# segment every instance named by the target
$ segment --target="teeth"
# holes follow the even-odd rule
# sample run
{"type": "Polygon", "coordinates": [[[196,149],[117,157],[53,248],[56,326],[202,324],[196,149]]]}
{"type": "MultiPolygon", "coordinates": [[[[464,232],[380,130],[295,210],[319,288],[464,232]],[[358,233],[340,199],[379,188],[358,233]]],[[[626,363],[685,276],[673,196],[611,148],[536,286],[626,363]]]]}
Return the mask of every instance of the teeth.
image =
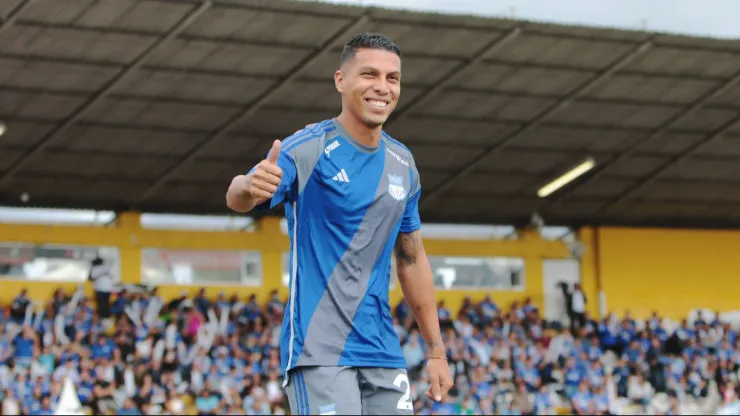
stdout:
{"type": "Polygon", "coordinates": [[[387,106],[387,103],[383,101],[372,100],[368,100],[369,103],[374,106],[377,107],[383,108],[387,106]]]}

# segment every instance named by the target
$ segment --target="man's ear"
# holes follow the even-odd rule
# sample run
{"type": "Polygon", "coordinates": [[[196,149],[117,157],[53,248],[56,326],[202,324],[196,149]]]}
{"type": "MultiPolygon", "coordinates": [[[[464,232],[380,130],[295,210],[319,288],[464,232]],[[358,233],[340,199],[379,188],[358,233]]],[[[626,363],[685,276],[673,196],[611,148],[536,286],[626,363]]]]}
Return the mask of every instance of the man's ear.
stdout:
{"type": "Polygon", "coordinates": [[[344,75],[341,69],[339,69],[335,72],[334,76],[335,86],[338,92],[343,93],[344,91],[344,75]]]}

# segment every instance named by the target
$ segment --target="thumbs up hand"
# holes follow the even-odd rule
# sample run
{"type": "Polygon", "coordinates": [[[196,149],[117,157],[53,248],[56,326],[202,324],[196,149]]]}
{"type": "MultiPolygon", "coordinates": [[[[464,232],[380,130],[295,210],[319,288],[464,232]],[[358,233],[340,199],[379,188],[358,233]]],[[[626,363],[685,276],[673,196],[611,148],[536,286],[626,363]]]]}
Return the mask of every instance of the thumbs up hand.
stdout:
{"type": "Polygon", "coordinates": [[[280,140],[275,140],[267,159],[260,162],[252,173],[247,178],[245,185],[245,192],[260,201],[267,200],[273,196],[281,182],[282,175],[282,171],[278,165],[278,160],[281,150],[281,144],[280,140]]]}

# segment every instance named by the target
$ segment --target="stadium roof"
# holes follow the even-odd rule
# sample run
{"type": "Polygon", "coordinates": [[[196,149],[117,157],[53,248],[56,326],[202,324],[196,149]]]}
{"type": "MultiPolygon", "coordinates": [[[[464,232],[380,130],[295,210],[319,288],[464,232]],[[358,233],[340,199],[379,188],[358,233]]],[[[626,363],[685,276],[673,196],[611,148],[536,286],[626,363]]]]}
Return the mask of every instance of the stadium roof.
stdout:
{"type": "Polygon", "coordinates": [[[337,115],[339,102],[331,80],[343,42],[357,32],[375,29],[399,42],[404,54],[404,86],[401,102],[386,130],[413,149],[424,187],[422,218],[433,222],[524,223],[538,210],[548,223],[734,227],[740,225],[740,85],[740,41],[702,39],[644,32],[562,26],[510,20],[428,14],[277,0],[108,0],[5,0],[0,5],[0,118],[9,128],[0,141],[0,205],[23,205],[20,194],[29,194],[28,205],[189,213],[225,213],[224,192],[232,176],[251,167],[265,154],[274,138],[285,136],[307,124],[337,115]],[[590,174],[546,200],[536,198],[536,189],[591,155],[598,165],[590,174]]]}

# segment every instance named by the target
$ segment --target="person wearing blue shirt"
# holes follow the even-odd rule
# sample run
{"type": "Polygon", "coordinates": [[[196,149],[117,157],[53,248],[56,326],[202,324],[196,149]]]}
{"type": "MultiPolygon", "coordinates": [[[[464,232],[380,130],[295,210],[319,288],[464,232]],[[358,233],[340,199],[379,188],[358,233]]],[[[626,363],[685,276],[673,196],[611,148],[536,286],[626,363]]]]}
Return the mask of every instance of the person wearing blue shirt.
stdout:
{"type": "Polygon", "coordinates": [[[41,403],[40,407],[34,409],[31,413],[31,415],[46,416],[55,414],[52,408],[49,396],[42,396],[41,403]]]}
{"type": "Polygon", "coordinates": [[[496,314],[497,310],[497,305],[493,301],[490,295],[486,295],[482,302],[480,303],[480,307],[484,317],[486,318],[489,323],[492,321],[496,314]]]}
{"type": "Polygon", "coordinates": [[[267,307],[268,311],[271,315],[283,313],[285,307],[284,303],[280,300],[279,295],[277,290],[273,290],[270,295],[270,300],[267,307]]]}
{"type": "Polygon", "coordinates": [[[605,415],[609,414],[610,401],[606,385],[601,385],[599,388],[595,389],[592,395],[592,399],[595,410],[594,414],[601,415],[605,415]]]}
{"type": "Polygon", "coordinates": [[[128,398],[124,401],[124,405],[116,412],[117,415],[122,416],[139,416],[142,414],[132,399],[128,398]]]}
{"type": "MultiPolygon", "coordinates": [[[[10,342],[3,336],[0,339],[0,366],[5,366],[9,364],[11,359],[13,355],[13,350],[10,342]]],[[[5,335],[3,330],[2,335],[5,335]]]]}
{"type": "Polygon", "coordinates": [[[208,311],[210,307],[210,300],[207,298],[206,293],[204,288],[200,288],[193,300],[193,303],[196,309],[202,314],[207,316],[208,311]]]}
{"type": "Polygon", "coordinates": [[[27,289],[22,289],[20,293],[14,298],[12,303],[10,313],[12,321],[17,324],[23,324],[26,314],[27,309],[31,304],[30,298],[27,293],[27,289]]]}
{"type": "Polygon", "coordinates": [[[220,400],[217,396],[213,395],[206,389],[202,392],[200,396],[196,398],[195,403],[196,408],[200,414],[211,414],[216,411],[219,405],[220,400]]]}
{"type": "Polygon", "coordinates": [[[628,391],[628,383],[631,371],[624,359],[620,358],[617,363],[612,372],[612,375],[616,383],[617,393],[618,397],[627,397],[628,391]]]}
{"type": "Polygon", "coordinates": [[[617,329],[616,325],[610,324],[609,318],[605,318],[598,326],[597,330],[599,338],[600,343],[606,350],[610,350],[618,352],[618,345],[619,341],[617,329]]]}
{"type": "Polygon", "coordinates": [[[599,339],[596,335],[591,338],[591,343],[585,349],[589,360],[594,361],[599,360],[602,355],[602,350],[599,344],[599,339]]]}
{"type": "Polygon", "coordinates": [[[618,336],[621,344],[625,348],[631,344],[635,336],[635,331],[633,327],[630,322],[625,319],[622,323],[622,327],[619,332],[618,336]]]}
{"type": "Polygon", "coordinates": [[[21,334],[17,335],[13,342],[15,354],[14,353],[15,364],[25,368],[30,367],[31,363],[37,343],[36,335],[30,326],[24,326],[21,334]]]}
{"type": "Polygon", "coordinates": [[[81,372],[80,381],[77,387],[76,391],[79,399],[82,404],[89,404],[93,398],[94,386],[94,382],[92,377],[88,371],[81,372]]]}
{"type": "Polygon", "coordinates": [[[439,415],[453,415],[458,414],[458,406],[453,402],[434,402],[431,406],[430,410],[431,410],[432,414],[439,415]]]}
{"type": "Polygon", "coordinates": [[[392,253],[395,249],[398,280],[429,348],[427,368],[431,386],[428,395],[438,402],[443,401],[453,384],[439,328],[432,271],[421,241],[418,204],[421,193],[421,181],[410,150],[383,131],[383,125],[397,104],[401,88],[401,52],[393,42],[381,34],[365,33],[355,36],[345,47],[334,80],[342,101],[342,111],[338,117],[311,125],[282,141],[275,141],[267,157],[245,175],[238,175],[233,179],[226,196],[227,206],[238,212],[273,208],[284,202],[290,240],[290,297],[284,316],[281,340],[281,362],[292,413],[323,413],[330,409],[340,414],[413,414],[405,360],[393,325],[388,297],[392,253]]]}
{"type": "Polygon", "coordinates": [[[411,312],[407,302],[403,298],[397,305],[395,309],[395,315],[398,319],[400,323],[404,323],[411,312]]]}
{"type": "Polygon", "coordinates": [[[533,405],[534,414],[539,415],[547,415],[554,414],[554,409],[550,394],[546,385],[542,385],[534,396],[533,405]]]}
{"type": "Polygon", "coordinates": [[[115,348],[115,344],[107,338],[101,335],[98,339],[96,344],[92,346],[92,356],[93,360],[111,360],[113,357],[113,352],[115,348]]]}
{"type": "Polygon", "coordinates": [[[588,369],[587,376],[591,386],[594,387],[599,387],[604,385],[605,379],[605,372],[600,362],[598,361],[593,361],[591,364],[591,368],[588,369]]]}
{"type": "Polygon", "coordinates": [[[579,385],[580,385],[583,378],[584,374],[576,365],[574,358],[569,358],[566,362],[564,370],[564,382],[566,394],[570,398],[576,394],[579,385]]]}
{"type": "Polygon", "coordinates": [[[440,300],[438,303],[437,308],[437,312],[438,318],[440,322],[442,325],[446,322],[451,324],[451,320],[452,316],[449,310],[445,305],[445,304],[444,300],[440,300]]]}
{"type": "Polygon", "coordinates": [[[125,307],[127,303],[127,297],[126,299],[127,293],[123,291],[117,294],[116,300],[112,303],[111,308],[111,312],[114,316],[119,317],[123,315],[125,310],[125,307]]]}
{"type": "Polygon", "coordinates": [[[639,361],[643,355],[643,351],[641,349],[638,340],[633,340],[630,345],[623,353],[622,357],[627,361],[631,363],[635,363],[639,361]]]}
{"type": "Polygon", "coordinates": [[[649,334],[647,330],[643,330],[640,334],[638,339],[637,340],[638,343],[640,348],[643,352],[648,352],[651,346],[651,340],[649,334]]]}
{"type": "Polygon", "coordinates": [[[574,413],[578,415],[583,415],[591,413],[593,406],[593,397],[591,393],[588,388],[587,384],[585,382],[580,384],[578,388],[578,392],[573,396],[571,401],[573,406],[574,413]]]}

